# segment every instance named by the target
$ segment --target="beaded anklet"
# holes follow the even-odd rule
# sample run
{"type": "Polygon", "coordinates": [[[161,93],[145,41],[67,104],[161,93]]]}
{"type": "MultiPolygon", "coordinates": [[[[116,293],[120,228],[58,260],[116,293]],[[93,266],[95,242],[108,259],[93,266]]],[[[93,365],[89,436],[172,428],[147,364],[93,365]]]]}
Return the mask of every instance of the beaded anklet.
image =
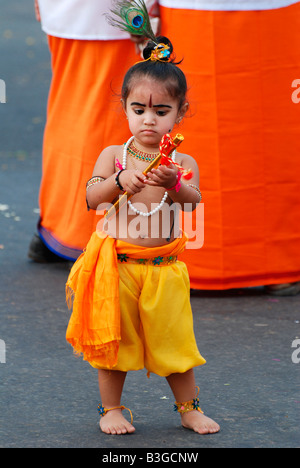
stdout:
{"type": "Polygon", "coordinates": [[[103,408],[105,407],[101,404],[99,404],[97,408],[98,412],[101,417],[105,416],[108,412],[112,410],[119,409],[124,410],[125,408],[128,412],[129,411],[131,418],[131,424],[133,424],[133,417],[132,413],[130,409],[124,406],[118,406],[111,408],[103,408]]]}
{"type": "Polygon", "coordinates": [[[175,402],[174,407],[174,411],[178,412],[178,413],[182,414],[195,410],[199,411],[202,414],[204,414],[200,407],[200,404],[198,396],[200,391],[199,387],[196,387],[198,390],[196,397],[196,398],[186,402],[175,402]]]}

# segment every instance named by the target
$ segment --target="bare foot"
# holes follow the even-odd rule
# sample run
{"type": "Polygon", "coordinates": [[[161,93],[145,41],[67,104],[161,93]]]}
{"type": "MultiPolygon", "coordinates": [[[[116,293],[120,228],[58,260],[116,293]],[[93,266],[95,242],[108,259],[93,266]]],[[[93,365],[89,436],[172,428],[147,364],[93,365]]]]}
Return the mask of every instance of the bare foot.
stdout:
{"type": "Polygon", "coordinates": [[[107,412],[105,416],[101,417],[99,425],[102,432],[107,434],[118,435],[129,434],[134,432],[135,428],[123,417],[121,409],[115,409],[107,412]]]}
{"type": "Polygon", "coordinates": [[[181,420],[183,427],[193,430],[198,433],[203,435],[206,434],[211,434],[216,433],[220,431],[220,426],[214,421],[198,411],[194,411],[196,410],[181,414],[181,420]]]}

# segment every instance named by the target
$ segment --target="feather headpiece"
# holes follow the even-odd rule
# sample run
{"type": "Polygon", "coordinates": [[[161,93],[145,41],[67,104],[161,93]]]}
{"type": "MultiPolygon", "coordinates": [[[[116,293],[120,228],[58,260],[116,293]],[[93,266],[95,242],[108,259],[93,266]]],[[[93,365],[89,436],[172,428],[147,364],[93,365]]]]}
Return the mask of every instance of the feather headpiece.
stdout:
{"type": "Polygon", "coordinates": [[[155,35],[152,29],[148,12],[144,0],[115,0],[111,12],[114,16],[107,14],[106,16],[108,21],[111,25],[127,32],[130,34],[143,36],[151,39],[154,43],[158,43],[155,35]]]}

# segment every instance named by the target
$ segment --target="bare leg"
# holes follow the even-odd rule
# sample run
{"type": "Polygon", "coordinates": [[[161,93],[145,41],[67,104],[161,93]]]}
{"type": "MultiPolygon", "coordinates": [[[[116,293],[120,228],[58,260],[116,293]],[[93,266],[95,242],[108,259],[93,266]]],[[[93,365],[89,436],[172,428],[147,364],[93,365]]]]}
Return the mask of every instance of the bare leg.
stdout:
{"type": "MultiPolygon", "coordinates": [[[[121,405],[121,400],[122,392],[126,376],[126,372],[102,370],[98,370],[98,374],[99,388],[103,406],[107,409],[117,407],[121,405]]],[[[123,434],[135,432],[135,428],[123,417],[121,409],[115,409],[108,412],[105,416],[101,417],[100,424],[100,429],[107,434],[123,434]]]]}
{"type": "MultiPolygon", "coordinates": [[[[181,374],[172,374],[166,378],[173,392],[176,401],[181,402],[186,402],[196,398],[196,389],[194,373],[193,369],[181,374]]],[[[202,414],[198,411],[194,410],[180,415],[183,427],[193,430],[200,434],[207,434],[219,432],[220,428],[216,422],[202,414]]]]}

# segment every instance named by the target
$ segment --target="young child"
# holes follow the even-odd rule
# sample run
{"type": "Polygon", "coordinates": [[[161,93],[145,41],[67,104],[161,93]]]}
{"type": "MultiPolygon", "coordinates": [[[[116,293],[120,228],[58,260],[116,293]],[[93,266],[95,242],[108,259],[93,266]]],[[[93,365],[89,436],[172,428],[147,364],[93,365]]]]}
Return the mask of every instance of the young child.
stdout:
{"type": "Polygon", "coordinates": [[[187,241],[186,235],[176,236],[173,222],[167,237],[163,234],[164,208],[176,203],[183,209],[187,206],[195,209],[200,200],[199,173],[195,159],[185,154],[173,153],[174,164],[168,166],[162,165],[145,176],[143,172],[159,152],[159,147],[162,137],[181,121],[189,107],[186,98],[187,86],[184,74],[172,61],[172,45],[167,38],[159,37],[155,43],[150,41],[144,51],[144,61],[135,64],[126,74],[122,90],[122,104],[133,136],[125,146],[116,145],[104,149],[96,163],[92,178],[87,184],[87,204],[93,210],[103,203],[114,203],[125,190],[131,197],[127,204],[121,207],[107,231],[94,233],[85,251],[75,264],[70,274],[67,286],[75,295],[73,310],[67,332],[67,339],[73,346],[93,367],[98,369],[99,386],[102,403],[99,407],[101,430],[108,434],[122,434],[135,432],[135,427],[122,415],[121,396],[127,372],[146,368],[150,372],[166,377],[176,399],[175,408],[180,414],[183,426],[201,434],[219,432],[219,425],[201,412],[197,395],[193,368],[206,363],[197,348],[193,328],[193,320],[189,296],[189,280],[186,265],[176,258],[184,249],[187,241]],[[192,178],[185,182],[178,174],[183,170],[192,170],[192,178]],[[129,225],[144,227],[134,231],[129,225]]]}

